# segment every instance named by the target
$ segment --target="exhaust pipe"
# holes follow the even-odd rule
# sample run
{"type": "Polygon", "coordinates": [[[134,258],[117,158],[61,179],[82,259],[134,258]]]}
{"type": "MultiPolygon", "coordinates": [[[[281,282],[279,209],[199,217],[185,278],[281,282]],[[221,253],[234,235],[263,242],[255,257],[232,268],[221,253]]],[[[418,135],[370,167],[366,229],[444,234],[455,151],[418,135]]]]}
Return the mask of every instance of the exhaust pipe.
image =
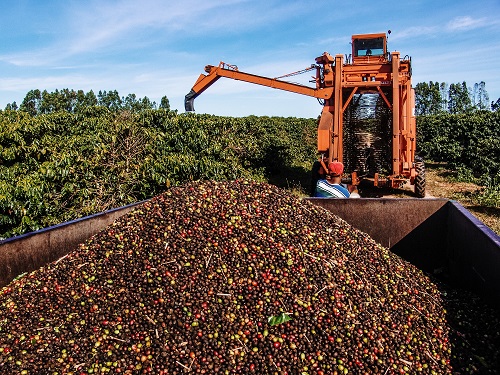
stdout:
{"type": "Polygon", "coordinates": [[[198,95],[192,88],[191,90],[185,97],[185,110],[186,112],[190,112],[194,111],[194,100],[198,95]]]}

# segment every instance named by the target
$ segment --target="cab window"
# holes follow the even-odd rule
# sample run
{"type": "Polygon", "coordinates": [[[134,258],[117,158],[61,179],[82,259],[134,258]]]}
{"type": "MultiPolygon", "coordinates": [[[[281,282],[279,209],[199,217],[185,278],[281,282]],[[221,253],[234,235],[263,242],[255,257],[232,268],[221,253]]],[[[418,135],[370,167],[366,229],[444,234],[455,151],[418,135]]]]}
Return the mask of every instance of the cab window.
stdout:
{"type": "Polygon", "coordinates": [[[382,56],[384,53],[384,42],[382,37],[378,38],[370,39],[358,39],[354,40],[355,57],[362,56],[382,56]]]}

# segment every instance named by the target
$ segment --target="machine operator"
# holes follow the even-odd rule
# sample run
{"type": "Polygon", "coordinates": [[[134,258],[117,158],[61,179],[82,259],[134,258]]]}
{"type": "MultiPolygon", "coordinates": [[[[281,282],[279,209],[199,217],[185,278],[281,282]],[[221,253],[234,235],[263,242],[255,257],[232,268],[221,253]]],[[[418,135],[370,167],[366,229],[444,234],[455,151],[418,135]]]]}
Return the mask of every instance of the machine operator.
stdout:
{"type": "Polygon", "coordinates": [[[337,161],[329,162],[328,168],[328,172],[324,179],[319,179],[316,184],[315,195],[316,197],[329,198],[358,198],[360,197],[354,186],[354,190],[350,192],[346,187],[341,184],[341,179],[344,169],[343,163],[337,161]]]}

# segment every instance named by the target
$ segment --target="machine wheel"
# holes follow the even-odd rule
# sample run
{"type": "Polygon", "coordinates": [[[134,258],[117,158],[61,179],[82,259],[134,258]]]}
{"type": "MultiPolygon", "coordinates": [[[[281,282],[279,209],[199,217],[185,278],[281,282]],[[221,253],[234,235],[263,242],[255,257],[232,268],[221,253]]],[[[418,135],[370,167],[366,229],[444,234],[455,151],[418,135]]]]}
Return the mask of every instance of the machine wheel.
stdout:
{"type": "Polygon", "coordinates": [[[425,166],[424,161],[420,158],[415,158],[415,167],[417,174],[416,178],[415,179],[415,195],[420,198],[424,198],[425,197],[426,189],[425,166]]]}

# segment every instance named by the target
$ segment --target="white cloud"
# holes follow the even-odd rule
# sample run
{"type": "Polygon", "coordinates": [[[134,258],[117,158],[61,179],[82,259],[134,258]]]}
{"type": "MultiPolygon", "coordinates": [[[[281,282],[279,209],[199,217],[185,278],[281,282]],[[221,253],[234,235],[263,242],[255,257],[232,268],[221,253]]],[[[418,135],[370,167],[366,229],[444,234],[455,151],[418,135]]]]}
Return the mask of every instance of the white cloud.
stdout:
{"type": "MultiPolygon", "coordinates": [[[[213,0],[209,1],[191,0],[186,0],[182,2],[154,0],[144,0],[140,2],[133,0],[127,0],[116,3],[94,1],[90,5],[81,3],[76,7],[72,9],[69,16],[74,21],[69,23],[73,29],[68,31],[71,39],[70,50],[74,53],[78,53],[92,50],[114,44],[118,39],[125,43],[133,42],[134,36],[147,34],[152,38],[160,38],[171,35],[177,39],[183,35],[204,35],[215,30],[222,33],[232,33],[245,28],[256,28],[259,24],[278,19],[282,20],[293,15],[297,15],[299,4],[274,5],[268,9],[264,2],[244,0],[213,0]]],[[[148,43],[147,38],[141,37],[141,43],[148,43]]]]}
{"type": "Polygon", "coordinates": [[[485,26],[488,24],[486,18],[473,19],[472,17],[468,16],[461,16],[455,18],[449,22],[446,27],[448,31],[456,31],[467,30],[485,26]]]}
{"type": "MultiPolygon", "coordinates": [[[[178,43],[185,37],[235,34],[240,30],[257,29],[260,25],[274,22],[278,19],[282,22],[291,17],[296,17],[305,5],[300,3],[288,3],[269,6],[264,1],[236,0],[213,0],[208,2],[197,0],[185,0],[181,3],[176,1],[146,0],[139,2],[135,0],[126,0],[115,2],[106,2],[95,0],[90,2],[73,2],[63,10],[65,22],[56,26],[65,30],[52,41],[42,44],[39,48],[0,56],[0,60],[18,66],[47,66],[61,64],[68,64],[67,59],[75,57],[81,59],[84,64],[89,64],[85,59],[89,60],[109,55],[117,56],[126,51],[142,51],[148,48],[161,48],[163,55],[171,42],[178,43]]],[[[182,50],[174,53],[181,54],[182,50]]]]}
{"type": "Polygon", "coordinates": [[[452,33],[485,27],[489,27],[499,25],[500,21],[489,19],[485,17],[481,18],[473,18],[469,16],[460,16],[454,18],[443,26],[441,25],[433,25],[429,26],[423,25],[411,26],[406,29],[396,32],[390,35],[390,40],[395,41],[411,38],[421,37],[425,36],[430,37],[439,37],[442,32],[452,33]]]}
{"type": "Polygon", "coordinates": [[[68,76],[50,76],[36,77],[22,78],[16,77],[4,78],[0,78],[0,85],[4,91],[21,91],[25,93],[30,90],[38,88],[42,90],[47,89],[49,92],[51,89],[72,88],[80,88],[84,89],[87,87],[91,87],[96,82],[89,82],[87,77],[76,75],[72,75],[68,76]]]}
{"type": "Polygon", "coordinates": [[[44,50],[32,51],[27,51],[23,52],[0,55],[0,61],[13,65],[21,67],[47,65],[53,63],[57,59],[55,53],[57,51],[51,51],[43,49],[44,50]]]}
{"type": "Polygon", "coordinates": [[[401,31],[395,32],[390,35],[389,40],[393,41],[397,41],[403,39],[419,37],[424,36],[433,36],[439,33],[439,27],[435,26],[413,26],[408,28],[401,31]]]}

